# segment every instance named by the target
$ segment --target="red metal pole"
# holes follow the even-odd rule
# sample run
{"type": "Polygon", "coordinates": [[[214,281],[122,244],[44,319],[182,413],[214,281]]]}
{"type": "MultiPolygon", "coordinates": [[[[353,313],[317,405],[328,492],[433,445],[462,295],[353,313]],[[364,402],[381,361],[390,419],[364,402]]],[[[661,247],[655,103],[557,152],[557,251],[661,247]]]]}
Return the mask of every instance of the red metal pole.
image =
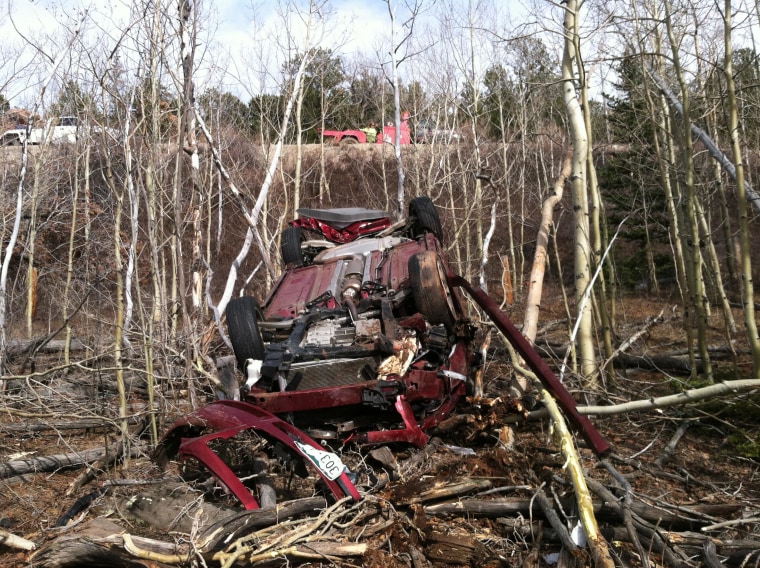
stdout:
{"type": "Polygon", "coordinates": [[[493,300],[481,288],[475,288],[466,280],[462,277],[457,275],[449,275],[448,279],[450,285],[464,288],[468,293],[488,315],[496,326],[505,336],[538,377],[544,386],[555,398],[560,406],[580,432],[584,439],[597,455],[601,456],[611,450],[610,445],[594,427],[588,418],[578,413],[575,400],[532,346],[508,318],[501,311],[493,300]]]}

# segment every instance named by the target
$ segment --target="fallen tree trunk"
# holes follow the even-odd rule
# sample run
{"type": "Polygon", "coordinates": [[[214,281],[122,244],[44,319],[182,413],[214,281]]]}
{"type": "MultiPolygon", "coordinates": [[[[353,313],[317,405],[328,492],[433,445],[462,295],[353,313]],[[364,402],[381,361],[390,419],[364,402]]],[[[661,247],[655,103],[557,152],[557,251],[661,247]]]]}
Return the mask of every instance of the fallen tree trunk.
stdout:
{"type": "MultiPolygon", "coordinates": [[[[69,534],[63,535],[41,547],[31,556],[32,564],[40,568],[60,568],[64,566],[111,566],[115,568],[145,568],[146,564],[120,548],[124,543],[125,532],[123,527],[107,519],[100,517],[86,523],[69,534]]],[[[166,556],[187,560],[189,553],[189,546],[132,536],[131,540],[142,549],[153,551],[166,556]]]]}
{"type": "MultiPolygon", "coordinates": [[[[705,146],[711,155],[721,166],[726,173],[735,181],[737,177],[736,167],[730,160],[714,142],[706,132],[693,123],[689,123],[690,130],[705,146]]],[[[660,91],[680,116],[683,117],[684,112],[681,103],[661,77],[651,69],[646,70],[660,91]]],[[[752,189],[745,180],[745,190],[746,198],[751,204],[756,211],[760,212],[760,195],[752,189]]]]}
{"type": "Polygon", "coordinates": [[[0,528],[0,546],[5,546],[19,549],[29,551],[33,550],[36,546],[34,542],[31,541],[6,531],[0,528]]]}
{"type": "MultiPolygon", "coordinates": [[[[705,387],[652,399],[638,400],[607,406],[578,406],[577,411],[581,414],[586,415],[605,416],[622,414],[630,412],[638,412],[683,405],[715,397],[749,391],[760,388],[760,380],[754,379],[747,379],[743,380],[727,381],[705,387]]],[[[546,409],[538,409],[525,415],[506,416],[503,422],[510,423],[518,422],[526,419],[542,419],[548,416],[546,409]]]]}
{"type": "MultiPolygon", "coordinates": [[[[28,340],[18,339],[9,339],[7,352],[9,356],[17,356],[35,350],[45,353],[54,353],[63,351],[66,343],[66,339],[52,339],[45,341],[46,337],[28,340]]],[[[88,348],[80,339],[71,339],[70,351],[83,351],[88,348]]]]}
{"type": "Polygon", "coordinates": [[[486,490],[492,487],[491,481],[487,480],[479,480],[466,480],[455,483],[447,484],[424,491],[417,495],[407,497],[399,500],[395,500],[394,505],[401,506],[416,504],[458,496],[473,492],[486,490]]]}
{"type": "Polygon", "coordinates": [[[10,461],[0,465],[0,478],[5,478],[39,472],[48,472],[63,469],[80,467],[93,462],[103,457],[107,452],[106,448],[98,448],[63,454],[47,456],[10,461]]]}
{"type": "MultiPolygon", "coordinates": [[[[6,478],[41,472],[49,472],[61,469],[68,469],[82,467],[101,459],[108,454],[110,448],[101,447],[72,453],[46,456],[10,461],[0,465],[0,478],[6,478]]],[[[133,449],[134,453],[140,450],[136,445],[133,449]]]]}
{"type": "MultiPolygon", "coordinates": [[[[682,357],[670,354],[660,354],[638,355],[620,352],[611,357],[613,365],[619,368],[634,368],[657,371],[689,374],[691,370],[687,357],[682,357]]],[[[541,340],[537,340],[535,344],[536,349],[551,358],[562,358],[569,348],[568,344],[553,343],[541,340]]],[[[701,362],[697,361],[697,371],[701,370],[701,362]]]]}
{"type": "MultiPolygon", "coordinates": [[[[83,430],[103,428],[118,429],[118,426],[114,420],[103,418],[93,418],[66,422],[30,423],[26,423],[0,424],[0,432],[33,432],[67,430],[83,430]]],[[[137,424],[141,420],[137,417],[133,417],[128,420],[129,425],[137,424]]]]}
{"type": "MultiPolygon", "coordinates": [[[[457,515],[474,515],[494,518],[519,515],[541,517],[541,510],[533,500],[528,498],[509,498],[486,500],[473,498],[430,505],[423,508],[426,515],[437,516],[452,514],[457,515]]],[[[669,511],[634,501],[631,505],[631,511],[643,519],[665,528],[675,529],[693,530],[701,524],[707,524],[707,520],[702,523],[693,518],[686,518],[683,511],[692,512],[695,518],[707,514],[711,515],[724,514],[741,510],[741,505],[720,505],[710,506],[704,505],[697,508],[669,511]]],[[[594,500],[593,505],[594,515],[601,519],[618,519],[619,516],[614,508],[603,502],[594,500]]],[[[561,506],[566,510],[573,506],[573,498],[560,499],[561,506]]]]}
{"type": "Polygon", "coordinates": [[[226,542],[230,542],[255,529],[273,525],[295,516],[322,510],[329,505],[323,497],[313,497],[290,501],[276,505],[275,509],[261,510],[251,510],[238,513],[220,520],[206,528],[205,528],[197,546],[205,552],[212,552],[217,550],[226,542]]]}

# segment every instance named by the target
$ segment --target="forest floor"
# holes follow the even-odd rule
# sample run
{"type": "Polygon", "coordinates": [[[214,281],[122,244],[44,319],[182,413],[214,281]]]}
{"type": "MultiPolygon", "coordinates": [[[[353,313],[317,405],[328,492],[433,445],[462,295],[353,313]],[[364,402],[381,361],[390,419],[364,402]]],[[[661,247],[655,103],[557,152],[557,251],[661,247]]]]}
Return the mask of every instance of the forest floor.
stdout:
{"type": "MultiPolygon", "coordinates": [[[[360,474],[357,484],[364,497],[359,503],[325,503],[312,478],[274,477],[279,504],[291,504],[291,513],[252,529],[235,501],[201,478],[180,483],[180,473],[194,473],[173,462],[163,472],[151,461],[149,444],[136,441],[128,461],[95,470],[91,480],[81,480],[82,467],[58,465],[55,469],[14,475],[8,466],[43,457],[112,447],[115,440],[113,392],[100,384],[106,395],[74,394],[63,383],[92,383],[91,376],[68,375],[65,380],[37,377],[9,390],[0,410],[0,530],[34,542],[35,553],[9,545],[0,531],[0,566],[216,566],[239,557],[240,565],[284,565],[396,567],[453,566],[591,566],[587,550],[560,543],[561,528],[577,524],[573,486],[547,421],[523,421],[507,432],[502,422],[514,414],[497,400],[512,374],[506,351],[493,342],[493,357],[485,368],[486,400],[462,402],[456,414],[473,417],[458,428],[437,432],[426,448],[391,447],[389,452],[371,453],[354,449],[337,450],[346,464],[360,474]],[[100,416],[111,418],[110,426],[69,429],[65,426],[100,416]],[[224,519],[226,541],[209,529],[215,517],[224,519]],[[559,516],[558,524],[547,518],[547,509],[559,516]]],[[[740,456],[739,447],[757,450],[760,425],[758,389],[687,406],[590,418],[614,450],[601,461],[578,440],[582,461],[595,503],[597,520],[619,566],[745,566],[760,564],[760,459],[740,456]]],[[[667,300],[634,295],[620,304],[618,334],[624,339],[649,326],[629,351],[641,355],[682,353],[685,346],[683,328],[667,300]],[[662,312],[662,321],[648,324],[662,312]]],[[[651,370],[619,369],[608,379],[606,405],[649,399],[686,390],[686,376],[651,370]]],[[[562,345],[568,337],[561,304],[544,304],[538,345],[562,345]]],[[[715,363],[719,380],[748,379],[748,355],[739,338],[735,345],[737,360],[717,348],[715,363]]],[[[168,423],[183,413],[183,391],[166,388],[163,394],[168,423]]],[[[727,345],[719,313],[713,316],[711,345],[727,345]]],[[[58,363],[51,355],[36,364],[37,373],[58,363]]],[[[558,362],[543,350],[542,354],[555,369],[558,362]]]]}

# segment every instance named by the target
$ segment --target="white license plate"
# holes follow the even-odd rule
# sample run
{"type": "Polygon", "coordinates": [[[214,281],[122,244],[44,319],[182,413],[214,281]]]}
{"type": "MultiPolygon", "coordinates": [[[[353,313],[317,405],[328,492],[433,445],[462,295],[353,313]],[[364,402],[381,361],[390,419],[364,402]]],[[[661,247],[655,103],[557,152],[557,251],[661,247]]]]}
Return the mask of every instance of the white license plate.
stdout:
{"type": "Polygon", "coordinates": [[[319,471],[323,473],[329,480],[333,481],[339,477],[347,468],[336,454],[318,449],[294,439],[294,442],[301,452],[313,462],[319,471]]]}

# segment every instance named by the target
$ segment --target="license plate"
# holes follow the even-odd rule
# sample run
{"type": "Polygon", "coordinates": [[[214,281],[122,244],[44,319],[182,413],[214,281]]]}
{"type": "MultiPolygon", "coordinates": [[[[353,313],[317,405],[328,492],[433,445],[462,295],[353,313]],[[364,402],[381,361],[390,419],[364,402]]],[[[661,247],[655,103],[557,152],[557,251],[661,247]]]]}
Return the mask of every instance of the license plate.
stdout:
{"type": "Polygon", "coordinates": [[[333,481],[339,477],[347,468],[336,454],[315,448],[313,446],[302,443],[297,440],[293,440],[295,444],[301,452],[313,462],[319,471],[325,475],[329,480],[333,481]]]}

